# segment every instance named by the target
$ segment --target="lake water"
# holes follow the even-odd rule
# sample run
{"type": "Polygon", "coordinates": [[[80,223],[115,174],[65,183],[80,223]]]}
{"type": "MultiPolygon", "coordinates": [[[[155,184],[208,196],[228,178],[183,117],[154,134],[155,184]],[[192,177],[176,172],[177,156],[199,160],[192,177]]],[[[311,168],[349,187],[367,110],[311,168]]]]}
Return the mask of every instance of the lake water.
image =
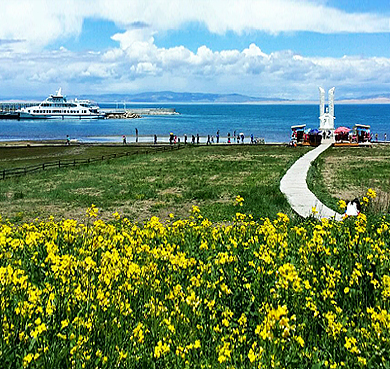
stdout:
{"type": "MultiPolygon", "coordinates": [[[[317,105],[241,105],[197,104],[155,104],[131,105],[127,104],[127,109],[154,107],[175,108],[181,115],[159,116],[148,116],[138,119],[72,120],[0,120],[0,141],[13,140],[28,140],[65,139],[66,135],[83,142],[121,142],[121,135],[126,135],[129,143],[134,141],[135,127],[139,130],[140,141],[149,141],[154,134],[158,135],[160,141],[165,140],[171,132],[180,137],[187,133],[189,140],[192,134],[204,137],[209,134],[214,136],[219,129],[221,137],[226,137],[228,132],[243,132],[247,138],[253,133],[255,137],[264,138],[266,142],[289,142],[291,125],[306,124],[308,128],[319,128],[319,109],[317,105]]],[[[381,141],[385,132],[390,136],[390,105],[335,105],[335,126],[346,126],[351,128],[357,123],[371,125],[371,132],[378,134],[381,141]]],[[[100,104],[101,108],[111,107],[107,104],[100,104]]]]}

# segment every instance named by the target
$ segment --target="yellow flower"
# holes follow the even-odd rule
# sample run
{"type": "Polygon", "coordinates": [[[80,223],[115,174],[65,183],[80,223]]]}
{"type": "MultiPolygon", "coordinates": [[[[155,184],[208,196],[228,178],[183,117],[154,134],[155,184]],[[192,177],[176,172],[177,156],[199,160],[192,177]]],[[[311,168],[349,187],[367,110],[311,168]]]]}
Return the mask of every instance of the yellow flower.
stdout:
{"type": "Polygon", "coordinates": [[[367,196],[373,199],[377,197],[375,196],[377,196],[375,191],[371,188],[369,188],[367,192],[367,196]]]}
{"type": "Polygon", "coordinates": [[[198,206],[193,205],[192,208],[192,213],[200,213],[200,210],[198,206]]]}
{"type": "Polygon", "coordinates": [[[248,354],[248,357],[251,363],[252,363],[256,360],[256,356],[253,350],[251,349],[253,348],[251,348],[248,354]]]}
{"type": "Polygon", "coordinates": [[[30,353],[24,357],[23,360],[23,367],[27,367],[33,359],[34,357],[34,355],[30,353]]]}
{"type": "Polygon", "coordinates": [[[339,200],[338,205],[340,209],[344,210],[347,206],[345,201],[343,200],[339,200]]]}
{"type": "Polygon", "coordinates": [[[91,217],[92,218],[94,217],[95,218],[97,217],[99,209],[93,204],[91,204],[91,208],[90,206],[86,211],[87,216],[91,217]]]}
{"type": "Polygon", "coordinates": [[[243,206],[244,198],[239,195],[237,195],[235,199],[235,205],[243,206]]]}
{"type": "Polygon", "coordinates": [[[116,211],[117,212],[113,213],[113,216],[115,220],[119,220],[120,218],[120,214],[116,211]]]}
{"type": "Polygon", "coordinates": [[[349,287],[345,287],[344,289],[344,293],[347,294],[348,294],[350,290],[349,287]]]}
{"type": "Polygon", "coordinates": [[[305,343],[305,342],[301,336],[299,336],[295,338],[298,343],[299,343],[302,348],[304,347],[305,343]]]}

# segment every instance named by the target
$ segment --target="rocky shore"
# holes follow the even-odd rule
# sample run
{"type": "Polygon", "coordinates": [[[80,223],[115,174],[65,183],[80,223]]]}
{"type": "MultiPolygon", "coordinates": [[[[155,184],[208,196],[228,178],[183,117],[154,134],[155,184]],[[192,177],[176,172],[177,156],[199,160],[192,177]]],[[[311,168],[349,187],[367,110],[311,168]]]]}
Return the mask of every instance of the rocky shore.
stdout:
{"type": "Polygon", "coordinates": [[[124,112],[112,113],[107,114],[106,117],[108,119],[133,119],[139,118],[143,117],[139,114],[133,112],[127,111],[124,112]]]}
{"type": "MultiPolygon", "coordinates": [[[[180,115],[174,108],[139,108],[135,109],[122,111],[106,111],[106,119],[131,119],[140,118],[147,115],[180,115]]],[[[104,108],[102,111],[104,112],[104,108]]]]}

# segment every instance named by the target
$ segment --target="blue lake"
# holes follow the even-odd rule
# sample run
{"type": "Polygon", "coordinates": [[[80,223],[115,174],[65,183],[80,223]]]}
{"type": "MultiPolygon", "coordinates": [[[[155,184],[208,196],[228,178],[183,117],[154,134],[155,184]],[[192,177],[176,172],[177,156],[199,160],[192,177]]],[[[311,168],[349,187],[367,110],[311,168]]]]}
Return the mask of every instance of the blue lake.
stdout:
{"type": "MultiPolygon", "coordinates": [[[[159,116],[148,116],[138,119],[72,120],[0,120],[0,140],[26,140],[65,139],[67,134],[73,139],[92,142],[101,141],[120,141],[122,135],[126,135],[131,143],[137,127],[141,141],[156,134],[160,137],[168,137],[170,131],[179,136],[197,134],[201,136],[214,135],[219,129],[221,137],[226,137],[228,132],[232,134],[242,132],[248,137],[252,134],[256,137],[264,138],[266,142],[285,142],[289,141],[291,125],[306,124],[308,128],[317,128],[319,124],[319,109],[317,105],[265,105],[239,104],[235,105],[215,104],[155,104],[131,105],[127,104],[127,109],[153,107],[175,108],[181,115],[159,116]]],[[[335,104],[335,126],[346,126],[351,128],[357,123],[371,125],[371,132],[378,133],[379,139],[383,139],[385,132],[390,135],[390,105],[339,105],[335,104]]],[[[100,104],[102,108],[110,106],[107,104],[100,104]]]]}

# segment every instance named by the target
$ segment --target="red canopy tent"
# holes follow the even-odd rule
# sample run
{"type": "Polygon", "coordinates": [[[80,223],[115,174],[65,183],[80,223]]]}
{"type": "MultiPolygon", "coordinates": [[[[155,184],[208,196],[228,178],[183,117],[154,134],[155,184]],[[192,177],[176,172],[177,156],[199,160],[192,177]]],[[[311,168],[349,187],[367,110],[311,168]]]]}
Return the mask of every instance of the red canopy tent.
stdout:
{"type": "Polygon", "coordinates": [[[337,134],[343,134],[347,133],[351,131],[352,130],[346,127],[337,127],[339,128],[335,129],[334,133],[337,134]]]}

